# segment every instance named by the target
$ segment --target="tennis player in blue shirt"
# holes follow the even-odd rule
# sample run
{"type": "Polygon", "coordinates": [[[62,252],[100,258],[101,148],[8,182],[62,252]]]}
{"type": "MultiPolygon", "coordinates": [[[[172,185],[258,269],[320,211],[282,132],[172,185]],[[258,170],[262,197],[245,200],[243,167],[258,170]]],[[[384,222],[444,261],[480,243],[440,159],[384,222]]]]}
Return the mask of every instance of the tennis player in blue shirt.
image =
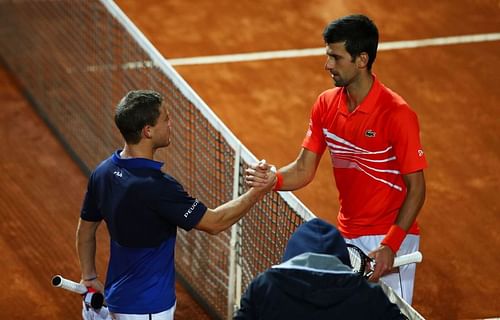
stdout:
{"type": "Polygon", "coordinates": [[[160,148],[167,147],[170,143],[171,126],[168,109],[159,93],[145,90],[130,91],[119,103],[116,109],[115,122],[125,141],[124,150],[118,150],[100,164],[91,174],[82,207],[77,232],[77,249],[82,275],[82,283],[104,293],[112,319],[173,319],[176,304],[175,285],[174,253],[177,227],[187,230],[196,229],[215,234],[227,229],[241,218],[274,185],[276,176],[270,171],[264,187],[249,189],[245,194],[214,209],[209,209],[199,200],[191,197],[173,177],[161,171],[163,163],[154,160],[154,153],[160,148]],[[95,264],[96,242],[96,231],[102,220],[106,221],[110,237],[110,256],[105,286],[98,280],[95,264]]]}

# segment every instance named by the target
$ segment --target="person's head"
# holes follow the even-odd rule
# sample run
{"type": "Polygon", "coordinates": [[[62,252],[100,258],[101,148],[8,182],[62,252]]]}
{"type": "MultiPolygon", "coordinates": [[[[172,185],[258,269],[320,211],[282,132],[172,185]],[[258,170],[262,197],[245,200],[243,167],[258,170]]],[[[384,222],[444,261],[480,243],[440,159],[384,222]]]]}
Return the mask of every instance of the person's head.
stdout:
{"type": "Polygon", "coordinates": [[[317,218],[315,218],[300,225],[291,236],[287,244],[282,260],[286,261],[294,257],[304,253],[309,252],[320,254],[324,254],[333,255],[340,259],[346,265],[350,266],[350,262],[346,244],[344,239],[336,228],[336,227],[325,221],[317,218]]]}
{"type": "Polygon", "coordinates": [[[168,110],[163,104],[163,98],[159,93],[149,90],[134,90],[128,92],[117,105],[115,115],[115,123],[124,138],[126,143],[131,145],[138,144],[143,138],[151,139],[153,148],[157,148],[167,146],[170,142],[170,120],[168,110]]]}
{"type": "Polygon", "coordinates": [[[327,25],[323,32],[323,36],[327,49],[327,53],[328,59],[325,67],[333,76],[337,86],[347,86],[354,75],[355,68],[359,70],[365,69],[370,72],[376,57],[379,36],[377,27],[369,18],[363,15],[349,15],[333,21],[327,25]],[[345,70],[352,66],[354,70],[345,70]]]}

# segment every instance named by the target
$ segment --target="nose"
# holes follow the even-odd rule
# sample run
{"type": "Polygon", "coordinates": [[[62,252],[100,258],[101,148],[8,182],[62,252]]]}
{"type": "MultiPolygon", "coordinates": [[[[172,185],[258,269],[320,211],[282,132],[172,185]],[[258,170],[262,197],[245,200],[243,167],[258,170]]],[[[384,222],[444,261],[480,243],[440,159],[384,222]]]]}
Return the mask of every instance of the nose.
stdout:
{"type": "Polygon", "coordinates": [[[330,60],[329,58],[328,58],[325,63],[324,68],[325,70],[330,71],[334,68],[335,65],[331,58],[330,60]]]}

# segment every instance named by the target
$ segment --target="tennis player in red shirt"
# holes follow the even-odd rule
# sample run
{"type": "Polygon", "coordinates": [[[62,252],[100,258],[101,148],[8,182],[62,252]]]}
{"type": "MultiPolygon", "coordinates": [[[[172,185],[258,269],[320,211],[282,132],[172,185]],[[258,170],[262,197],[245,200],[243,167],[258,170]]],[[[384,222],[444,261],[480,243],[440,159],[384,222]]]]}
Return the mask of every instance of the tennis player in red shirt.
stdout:
{"type": "MultiPolygon", "coordinates": [[[[314,178],[322,154],[327,148],[331,158],[335,182],[339,192],[340,210],[338,214],[338,227],[347,242],[359,246],[376,260],[376,268],[370,280],[375,281],[381,279],[395,290],[402,298],[411,304],[415,272],[415,264],[401,267],[397,273],[391,272],[394,257],[419,250],[419,231],[416,218],[425,200],[425,181],[423,171],[427,164],[419,136],[419,126],[416,114],[401,97],[383,85],[371,71],[376,56],[378,43],[378,29],[368,17],[361,15],[350,15],[331,22],[323,31],[327,58],[325,69],[333,80],[335,87],[320,94],[313,106],[308,129],[297,159],[278,170],[278,180],[273,190],[291,191],[304,187],[314,178]]],[[[246,179],[248,186],[258,186],[264,181],[266,165],[255,164],[247,170],[246,179]]]]}

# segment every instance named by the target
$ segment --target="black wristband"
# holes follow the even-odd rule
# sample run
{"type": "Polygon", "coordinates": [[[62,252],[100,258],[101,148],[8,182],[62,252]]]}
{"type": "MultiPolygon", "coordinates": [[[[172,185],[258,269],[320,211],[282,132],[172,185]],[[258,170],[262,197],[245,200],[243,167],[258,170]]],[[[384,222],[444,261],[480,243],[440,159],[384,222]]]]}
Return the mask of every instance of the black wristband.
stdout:
{"type": "Polygon", "coordinates": [[[98,278],[97,274],[96,276],[86,279],[83,279],[83,281],[92,281],[97,279],[98,278]]]}

